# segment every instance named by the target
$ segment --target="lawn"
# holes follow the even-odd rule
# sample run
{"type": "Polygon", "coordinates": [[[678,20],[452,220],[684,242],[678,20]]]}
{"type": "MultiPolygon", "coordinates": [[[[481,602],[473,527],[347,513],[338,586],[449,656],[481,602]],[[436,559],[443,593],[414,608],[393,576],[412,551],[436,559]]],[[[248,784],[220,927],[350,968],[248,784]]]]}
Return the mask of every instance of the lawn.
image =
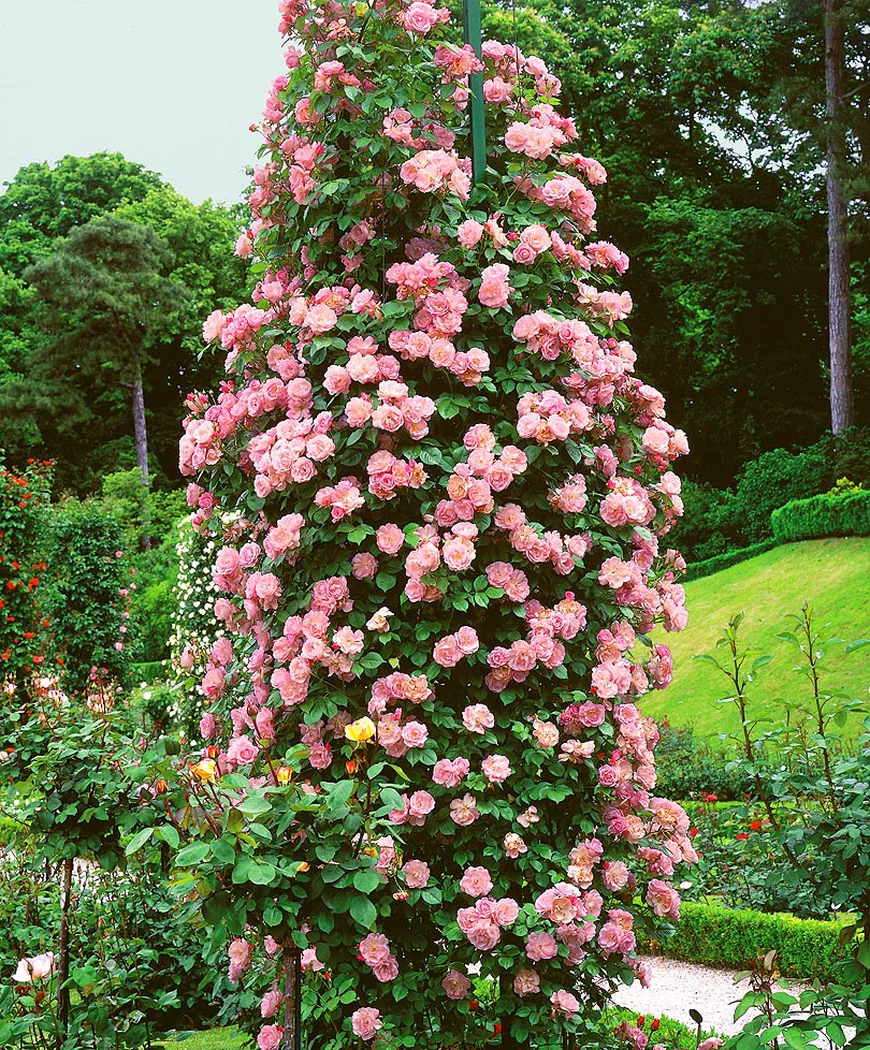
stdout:
{"type": "Polygon", "coordinates": [[[219,1028],[214,1030],[180,1034],[172,1038],[167,1038],[166,1049],[175,1048],[186,1050],[246,1050],[253,1045],[246,1037],[234,1028],[219,1028]]]}
{"type": "MultiPolygon", "coordinates": [[[[644,712],[660,719],[666,716],[674,726],[691,726],[700,737],[737,731],[738,722],[734,705],[717,703],[718,698],[728,694],[728,681],[711,663],[691,659],[696,654],[713,653],[721,629],[736,613],[745,612],[742,634],[761,654],[774,653],[774,660],[759,671],[751,693],[755,709],[780,723],[784,702],[807,697],[806,681],[793,672],[796,651],[775,638],[790,626],[785,614],[798,612],[806,600],[816,612],[820,624],[829,622],[836,635],[849,641],[870,635],[870,539],[853,537],[824,539],[785,545],[686,586],[690,621],[685,632],[664,637],[674,653],[674,683],[665,691],[647,695],[641,705],[644,712]]],[[[827,677],[827,689],[847,688],[852,696],[867,701],[870,682],[866,648],[844,657],[842,646],[830,648],[824,662],[835,671],[827,677]]]]}

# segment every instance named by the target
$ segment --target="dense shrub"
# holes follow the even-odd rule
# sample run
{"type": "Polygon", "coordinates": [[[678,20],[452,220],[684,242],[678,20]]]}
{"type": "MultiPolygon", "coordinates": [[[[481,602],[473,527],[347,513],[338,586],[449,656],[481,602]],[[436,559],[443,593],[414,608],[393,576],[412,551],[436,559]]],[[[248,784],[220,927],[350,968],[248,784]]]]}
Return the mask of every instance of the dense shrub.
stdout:
{"type": "Polygon", "coordinates": [[[740,522],[741,532],[748,544],[756,543],[771,535],[770,513],[788,500],[815,495],[829,486],[831,466],[822,453],[812,448],[801,452],[791,453],[784,449],[776,449],[765,453],[745,465],[737,481],[734,506],[740,522]]]}
{"type": "Polygon", "coordinates": [[[772,515],[772,528],[777,542],[791,542],[828,536],[870,536],[870,491],[844,486],[808,499],[794,500],[775,510],[772,515]]]}
{"type": "Polygon", "coordinates": [[[135,553],[130,560],[135,571],[131,588],[130,616],[133,634],[131,656],[137,663],[155,663],[169,658],[173,618],[175,614],[174,592],[178,571],[177,538],[176,527],[174,524],[159,544],[148,550],[135,553]]]}
{"type": "Polygon", "coordinates": [[[94,502],[82,503],[70,499],[55,510],[50,523],[47,560],[49,567],[43,608],[51,623],[54,650],[62,662],[58,672],[60,684],[65,690],[82,693],[89,688],[120,687],[126,683],[129,656],[125,639],[129,629],[128,596],[131,579],[121,545],[121,529],[113,515],[94,502]]]}
{"type": "Polygon", "coordinates": [[[780,970],[785,976],[828,979],[834,974],[836,965],[849,957],[850,947],[841,943],[841,935],[849,920],[825,921],[800,919],[788,914],[770,914],[748,909],[735,909],[719,904],[685,901],[681,908],[681,919],[672,937],[648,942],[650,950],[663,952],[672,957],[719,968],[748,969],[757,955],[776,950],[780,970]]]}
{"type": "Polygon", "coordinates": [[[706,561],[720,554],[753,546],[772,535],[770,515],[777,508],[793,500],[812,497],[829,489],[840,478],[847,477],[859,485],[870,486],[870,428],[855,428],[840,437],[828,434],[806,449],[795,451],[779,449],[768,452],[745,464],[734,489],[717,489],[704,483],[685,480],[682,493],[686,513],[679,526],[680,547],[689,563],[706,561]]]}
{"type": "Polygon", "coordinates": [[[683,483],[681,494],[684,505],[684,515],[678,526],[681,552],[689,563],[717,556],[740,546],[743,541],[743,534],[736,508],[736,498],[733,490],[716,488],[712,485],[687,479],[683,483]]]}
{"type": "Polygon", "coordinates": [[[666,720],[660,725],[661,737],[657,751],[658,760],[656,789],[668,797],[684,800],[701,799],[711,796],[723,801],[755,797],[754,779],[736,759],[736,751],[732,743],[717,744],[695,736],[691,727],[674,727],[666,720]]]}

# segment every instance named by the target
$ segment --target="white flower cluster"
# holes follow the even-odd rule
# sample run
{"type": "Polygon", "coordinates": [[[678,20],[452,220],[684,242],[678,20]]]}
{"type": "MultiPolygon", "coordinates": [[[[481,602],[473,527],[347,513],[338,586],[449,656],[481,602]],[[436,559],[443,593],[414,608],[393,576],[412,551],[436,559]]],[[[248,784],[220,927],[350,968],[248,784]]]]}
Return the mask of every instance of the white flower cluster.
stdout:
{"type": "Polygon", "coordinates": [[[173,590],[173,613],[170,640],[170,685],[174,699],[167,712],[172,723],[184,727],[192,736],[197,736],[199,719],[204,709],[199,683],[205,673],[207,658],[215,639],[225,633],[224,625],[215,618],[213,610],[218,593],[212,579],[212,570],[218,547],[210,533],[199,535],[186,518],[178,527],[180,536],[176,549],[179,561],[177,581],[173,590]]]}

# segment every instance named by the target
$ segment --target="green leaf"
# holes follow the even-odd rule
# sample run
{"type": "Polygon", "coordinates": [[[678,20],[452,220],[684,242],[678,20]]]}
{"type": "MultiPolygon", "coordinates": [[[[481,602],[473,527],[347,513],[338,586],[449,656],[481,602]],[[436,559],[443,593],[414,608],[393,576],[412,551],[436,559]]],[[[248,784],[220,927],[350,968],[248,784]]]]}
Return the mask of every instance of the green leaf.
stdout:
{"type": "Polygon", "coordinates": [[[125,855],[129,856],[138,851],[151,837],[155,830],[153,827],[143,829],[136,833],[125,848],[125,855]]]}
{"type": "Polygon", "coordinates": [[[360,892],[366,894],[370,893],[382,884],[382,878],[374,869],[368,868],[356,872],[353,879],[353,886],[360,892]]]}
{"type": "Polygon", "coordinates": [[[262,796],[250,795],[242,802],[237,807],[239,811],[249,816],[261,815],[270,812],[272,809],[270,802],[262,796]]]}
{"type": "Polygon", "coordinates": [[[380,800],[382,805],[389,807],[390,810],[402,810],[404,806],[403,800],[399,794],[394,788],[386,787],[380,791],[380,800]]]}
{"type": "Polygon", "coordinates": [[[201,840],[197,840],[184,847],[178,854],[175,862],[178,867],[191,867],[200,864],[210,854],[210,847],[209,843],[201,840]]]}
{"type": "Polygon", "coordinates": [[[234,862],[236,853],[233,843],[228,839],[222,838],[213,841],[210,848],[213,856],[218,862],[225,865],[234,862]]]}
{"type": "Polygon", "coordinates": [[[377,914],[377,910],[374,904],[366,897],[359,896],[354,898],[350,906],[350,914],[358,924],[366,928],[371,928],[376,920],[377,914]]]}

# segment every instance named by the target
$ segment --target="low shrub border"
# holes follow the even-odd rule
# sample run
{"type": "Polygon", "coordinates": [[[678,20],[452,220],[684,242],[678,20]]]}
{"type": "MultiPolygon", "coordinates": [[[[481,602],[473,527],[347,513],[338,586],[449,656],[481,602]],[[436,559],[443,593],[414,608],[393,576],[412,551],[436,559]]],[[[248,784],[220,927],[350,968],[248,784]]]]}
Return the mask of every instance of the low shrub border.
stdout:
{"type": "Polygon", "coordinates": [[[686,570],[686,578],[691,581],[697,580],[712,575],[717,572],[731,567],[751,558],[764,553],[779,545],[780,541],[772,537],[755,544],[742,548],[725,552],[697,562],[689,563],[686,570]]]}
{"type": "Polygon", "coordinates": [[[771,521],[775,542],[782,543],[833,536],[870,536],[870,491],[853,488],[842,490],[836,490],[806,499],[794,500],[773,511],[771,521]]]}
{"type": "Polygon", "coordinates": [[[660,942],[652,941],[644,945],[644,950],[695,963],[721,968],[747,969],[758,954],[776,949],[779,968],[784,977],[827,979],[831,977],[835,964],[849,956],[851,947],[840,945],[840,935],[846,920],[823,921],[799,919],[787,914],[769,914],[747,909],[730,909],[723,905],[682,902],[681,920],[672,936],[660,942]]]}

